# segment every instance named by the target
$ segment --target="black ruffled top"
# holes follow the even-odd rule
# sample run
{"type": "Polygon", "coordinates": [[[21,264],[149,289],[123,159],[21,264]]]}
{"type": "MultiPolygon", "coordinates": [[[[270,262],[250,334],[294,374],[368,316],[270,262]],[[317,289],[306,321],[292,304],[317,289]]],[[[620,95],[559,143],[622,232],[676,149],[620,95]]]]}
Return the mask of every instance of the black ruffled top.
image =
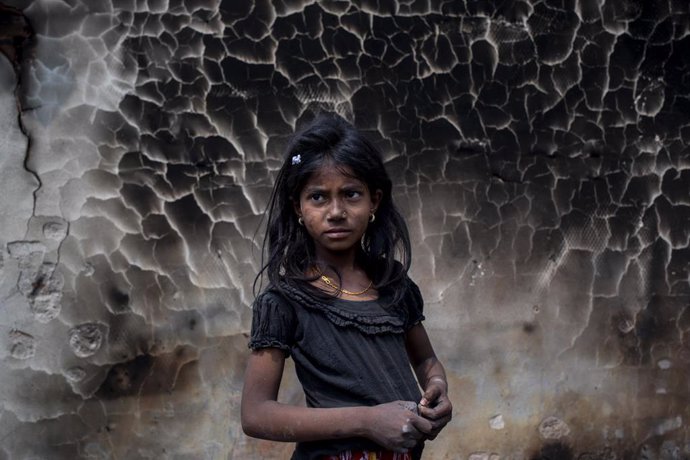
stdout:
{"type": "MultiPolygon", "coordinates": [[[[269,288],[257,297],[253,307],[253,319],[249,348],[280,348],[293,358],[297,375],[303,387],[308,407],[346,407],[366,405],[370,406],[397,400],[420,401],[421,394],[408,360],[404,342],[406,331],[424,319],[422,297],[416,284],[408,279],[402,301],[397,305],[386,305],[386,298],[364,301],[318,298],[308,292],[286,285],[281,285],[281,289],[269,288]]],[[[298,443],[292,459],[313,459],[323,455],[332,455],[347,450],[373,450],[382,448],[362,437],[337,440],[298,443]]]]}

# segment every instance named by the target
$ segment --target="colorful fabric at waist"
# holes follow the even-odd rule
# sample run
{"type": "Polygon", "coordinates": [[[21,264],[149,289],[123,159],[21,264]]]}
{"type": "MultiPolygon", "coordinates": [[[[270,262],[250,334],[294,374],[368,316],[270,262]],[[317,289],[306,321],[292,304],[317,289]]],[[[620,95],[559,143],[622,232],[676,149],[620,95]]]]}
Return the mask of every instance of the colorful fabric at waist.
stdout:
{"type": "Polygon", "coordinates": [[[408,453],[399,453],[391,451],[346,451],[336,455],[326,455],[321,457],[321,460],[411,460],[412,456],[408,453]]]}

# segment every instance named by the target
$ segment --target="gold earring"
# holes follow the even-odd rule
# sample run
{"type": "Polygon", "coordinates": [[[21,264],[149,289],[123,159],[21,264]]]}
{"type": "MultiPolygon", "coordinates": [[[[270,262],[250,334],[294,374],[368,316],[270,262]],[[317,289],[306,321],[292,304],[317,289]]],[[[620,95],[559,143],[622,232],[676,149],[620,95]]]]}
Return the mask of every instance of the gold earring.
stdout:
{"type": "Polygon", "coordinates": [[[304,221],[302,217],[300,216],[298,219],[298,223],[300,226],[304,226],[304,221]]]}
{"type": "Polygon", "coordinates": [[[372,211],[371,215],[370,213],[369,222],[372,223],[375,221],[375,215],[372,211]]]}

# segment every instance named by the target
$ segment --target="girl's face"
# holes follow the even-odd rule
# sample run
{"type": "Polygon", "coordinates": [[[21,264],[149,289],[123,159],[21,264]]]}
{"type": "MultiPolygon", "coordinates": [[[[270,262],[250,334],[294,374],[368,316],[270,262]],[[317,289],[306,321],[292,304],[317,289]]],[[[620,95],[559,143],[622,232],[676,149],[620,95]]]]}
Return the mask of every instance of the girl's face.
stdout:
{"type": "Polygon", "coordinates": [[[295,204],[295,210],[298,216],[303,218],[305,228],[314,241],[317,258],[328,258],[332,256],[349,255],[353,256],[369,223],[370,215],[376,211],[381,199],[382,191],[377,189],[372,193],[364,182],[343,173],[352,173],[348,168],[339,168],[331,164],[326,164],[310,176],[299,196],[299,202],[295,204]]]}

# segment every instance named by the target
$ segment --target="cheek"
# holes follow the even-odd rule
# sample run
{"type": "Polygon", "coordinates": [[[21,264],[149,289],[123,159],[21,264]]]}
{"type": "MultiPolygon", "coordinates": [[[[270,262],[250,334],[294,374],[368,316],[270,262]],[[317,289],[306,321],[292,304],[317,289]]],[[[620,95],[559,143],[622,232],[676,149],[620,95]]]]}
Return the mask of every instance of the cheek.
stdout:
{"type": "Polygon", "coordinates": [[[362,234],[363,234],[367,231],[368,225],[368,218],[365,219],[365,218],[361,216],[357,216],[356,220],[351,221],[351,224],[357,233],[362,234]]]}
{"type": "Polygon", "coordinates": [[[317,214],[312,212],[305,212],[303,214],[304,226],[309,233],[313,233],[314,229],[318,226],[319,218],[317,214]]]}

